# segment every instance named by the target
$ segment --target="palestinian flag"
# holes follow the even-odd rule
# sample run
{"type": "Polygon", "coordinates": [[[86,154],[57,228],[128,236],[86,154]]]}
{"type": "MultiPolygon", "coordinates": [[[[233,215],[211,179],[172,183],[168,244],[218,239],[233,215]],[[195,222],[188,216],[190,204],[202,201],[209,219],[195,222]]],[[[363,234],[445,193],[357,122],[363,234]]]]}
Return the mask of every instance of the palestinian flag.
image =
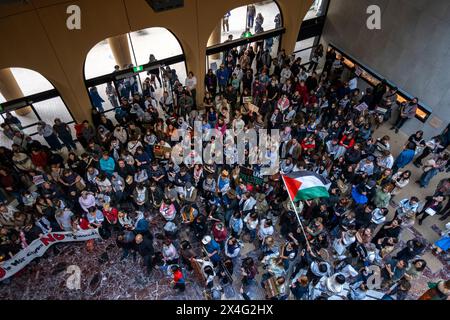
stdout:
{"type": "Polygon", "coordinates": [[[319,198],[325,198],[329,197],[328,190],[331,184],[327,179],[320,175],[310,171],[298,171],[285,175],[281,175],[284,182],[291,200],[294,202],[302,200],[307,200],[319,198]]]}

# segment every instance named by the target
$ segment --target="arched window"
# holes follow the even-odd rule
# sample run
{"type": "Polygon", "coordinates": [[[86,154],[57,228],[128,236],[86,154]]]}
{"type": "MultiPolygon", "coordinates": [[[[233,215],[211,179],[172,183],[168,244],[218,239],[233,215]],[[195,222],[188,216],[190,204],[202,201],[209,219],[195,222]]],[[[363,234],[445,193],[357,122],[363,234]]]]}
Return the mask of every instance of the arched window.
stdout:
{"type": "Polygon", "coordinates": [[[119,106],[121,99],[132,99],[133,94],[137,93],[144,98],[150,94],[158,98],[165,90],[171,91],[176,77],[180,83],[184,84],[186,77],[185,57],[181,46],[177,38],[168,29],[157,27],[152,27],[103,40],[93,47],[87,55],[84,69],[87,88],[94,108],[103,113],[113,113],[115,108],[119,106]],[[154,80],[156,88],[155,93],[150,93],[144,83],[147,78],[154,80]],[[166,73],[167,68],[171,69],[170,73],[166,73]],[[164,42],[163,46],[159,45],[164,42]]]}
{"type": "MultiPolygon", "coordinates": [[[[72,115],[57,91],[49,81],[39,73],[29,69],[12,67],[0,70],[0,123],[4,123],[8,113],[17,118],[20,122],[18,129],[22,130],[24,133],[45,144],[45,140],[41,137],[37,135],[37,122],[42,121],[53,124],[55,118],[60,118],[62,121],[70,124],[74,122],[72,115]]],[[[5,134],[1,134],[0,141],[0,145],[9,146],[13,143],[5,134]]]]}
{"type": "MultiPolygon", "coordinates": [[[[214,73],[222,64],[235,67],[239,62],[239,57],[248,49],[253,50],[255,54],[261,54],[267,50],[271,58],[276,58],[278,54],[280,47],[281,34],[284,32],[282,15],[278,4],[274,1],[264,1],[236,8],[225,13],[221,20],[211,34],[208,42],[207,55],[207,69],[212,69],[214,73]]],[[[256,59],[252,59],[251,69],[260,69],[256,59]]]]}
{"type": "Polygon", "coordinates": [[[275,1],[261,1],[263,2],[254,3],[249,5],[236,8],[224,14],[221,23],[221,39],[220,44],[228,40],[230,35],[232,35],[234,40],[238,39],[245,36],[245,32],[249,32],[254,35],[282,27],[281,14],[278,5],[275,1]]]}

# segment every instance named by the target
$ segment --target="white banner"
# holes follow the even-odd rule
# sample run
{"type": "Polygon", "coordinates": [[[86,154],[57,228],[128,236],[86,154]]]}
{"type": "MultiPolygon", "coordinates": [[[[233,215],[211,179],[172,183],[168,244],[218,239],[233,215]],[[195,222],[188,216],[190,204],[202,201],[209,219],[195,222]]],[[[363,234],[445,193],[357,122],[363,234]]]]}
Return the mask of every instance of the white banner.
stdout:
{"type": "Polygon", "coordinates": [[[58,243],[78,241],[85,241],[87,240],[101,238],[97,229],[92,229],[79,231],[75,234],[72,232],[52,232],[35,240],[27,247],[19,252],[12,258],[6,261],[0,263],[0,281],[1,281],[10,277],[19,271],[34,259],[42,256],[51,245],[58,243]]]}

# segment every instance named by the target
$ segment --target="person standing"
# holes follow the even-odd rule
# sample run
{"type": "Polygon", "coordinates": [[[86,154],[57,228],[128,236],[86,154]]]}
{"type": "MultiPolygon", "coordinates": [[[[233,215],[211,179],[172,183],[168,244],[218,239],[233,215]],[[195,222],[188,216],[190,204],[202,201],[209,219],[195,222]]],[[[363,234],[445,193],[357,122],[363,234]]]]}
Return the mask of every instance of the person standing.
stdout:
{"type": "Polygon", "coordinates": [[[213,97],[213,99],[216,95],[217,91],[217,78],[212,69],[209,69],[207,74],[205,76],[204,83],[207,90],[213,97]]]}
{"type": "Polygon", "coordinates": [[[93,87],[89,89],[89,92],[91,100],[92,105],[98,110],[96,111],[103,112],[104,110],[104,109],[102,105],[105,101],[100,96],[96,87],[93,87]]]}
{"type": "Polygon", "coordinates": [[[174,265],[170,267],[173,275],[173,279],[172,281],[173,285],[173,289],[177,290],[179,292],[183,292],[185,291],[185,287],[186,285],[183,273],[181,269],[178,265],[174,265]]]}
{"type": "Polygon", "coordinates": [[[77,148],[76,144],[73,139],[70,128],[68,126],[65,122],[62,122],[59,118],[55,118],[53,128],[56,133],[58,137],[68,149],[68,151],[77,150],[77,148]]]}
{"type": "Polygon", "coordinates": [[[141,234],[137,234],[135,238],[136,248],[137,252],[142,256],[147,275],[149,276],[151,273],[153,266],[154,249],[153,247],[152,238],[150,237],[145,237],[141,234]]]}
{"type": "Polygon", "coordinates": [[[229,79],[229,73],[228,69],[225,69],[225,65],[223,64],[221,64],[219,70],[217,70],[216,75],[218,81],[219,87],[219,91],[220,93],[224,93],[229,79]]]}
{"type": "Polygon", "coordinates": [[[433,159],[428,160],[427,164],[425,164],[424,168],[424,172],[421,177],[419,182],[421,188],[426,188],[431,180],[437,173],[442,172],[444,171],[446,166],[447,166],[449,159],[449,154],[444,154],[438,156],[433,159]]]}
{"type": "MultiPolygon", "coordinates": [[[[320,60],[323,56],[323,45],[321,44],[319,44],[314,50],[309,67],[308,72],[315,72],[320,60]]],[[[352,83],[350,87],[350,88],[353,92],[352,86],[355,85],[352,83]]],[[[352,79],[350,80],[357,79],[356,76],[352,79]]]]}
{"type": "Polygon", "coordinates": [[[229,18],[231,15],[230,11],[229,11],[224,15],[222,23],[223,31],[224,32],[229,32],[229,18]]]}
{"type": "MultiPolygon", "coordinates": [[[[155,78],[157,79],[160,87],[162,88],[162,83],[160,75],[160,68],[154,68],[149,71],[148,71],[147,75],[151,75],[151,79],[155,84],[155,88],[157,88],[155,80],[155,78]]],[[[149,63],[156,63],[157,61],[156,56],[155,58],[154,54],[150,54],[149,59],[149,63]]]]}
{"type": "Polygon", "coordinates": [[[437,213],[442,216],[438,219],[441,221],[445,221],[445,220],[450,217],[450,178],[448,178],[440,181],[435,191],[435,195],[440,194],[441,194],[446,197],[447,201],[448,199],[446,206],[441,210],[437,213]]]}
{"type": "Polygon", "coordinates": [[[120,259],[121,261],[127,258],[130,252],[132,252],[134,261],[136,258],[136,250],[135,237],[133,231],[131,231],[126,229],[122,232],[124,233],[119,234],[116,240],[116,243],[118,247],[122,249],[122,255],[120,259]]]}
{"type": "Polygon", "coordinates": [[[415,144],[411,142],[408,143],[408,144],[395,160],[392,169],[394,174],[398,172],[399,169],[403,168],[413,161],[411,160],[413,160],[415,153],[415,144]]]}
{"type": "Polygon", "coordinates": [[[403,104],[400,108],[400,113],[395,124],[391,129],[392,130],[396,129],[394,130],[397,134],[399,130],[409,119],[411,119],[415,117],[418,106],[418,98],[414,98],[413,100],[407,103],[403,104]]]}
{"type": "Polygon", "coordinates": [[[255,21],[255,33],[259,33],[264,31],[263,26],[262,28],[263,21],[264,23],[264,18],[261,13],[258,13],[258,14],[255,21]]]}
{"type": "Polygon", "coordinates": [[[43,136],[46,141],[49,145],[51,149],[55,151],[58,151],[63,148],[55,133],[53,128],[48,124],[47,125],[44,121],[40,121],[39,123],[38,121],[37,131],[39,135],[43,136]]]}
{"type": "Polygon", "coordinates": [[[422,152],[420,156],[419,156],[415,159],[413,164],[417,167],[420,168],[422,165],[422,161],[431,154],[437,154],[442,147],[441,144],[441,138],[438,136],[433,138],[425,143],[425,147],[422,152]]]}
{"type": "Polygon", "coordinates": [[[106,87],[105,92],[107,96],[109,101],[113,107],[114,108],[120,107],[119,106],[118,99],[118,95],[116,90],[113,86],[112,82],[108,82],[106,87]]]}
{"type": "Polygon", "coordinates": [[[210,261],[216,266],[217,266],[220,260],[220,246],[215,240],[210,237],[212,236],[204,236],[202,240],[202,243],[210,261]]]}
{"type": "Polygon", "coordinates": [[[21,121],[16,117],[11,114],[11,112],[6,112],[4,117],[4,123],[5,123],[10,126],[14,126],[18,128],[20,130],[24,129],[23,128],[21,121]]]}
{"type": "Polygon", "coordinates": [[[189,72],[188,76],[185,81],[185,85],[189,92],[190,92],[193,102],[193,106],[196,107],[196,95],[197,79],[194,75],[192,71],[190,72],[189,72]]]}
{"type": "Polygon", "coordinates": [[[411,216],[416,214],[419,206],[419,199],[413,195],[410,199],[406,198],[402,200],[399,202],[399,206],[396,211],[395,214],[393,221],[394,220],[398,218],[402,218],[406,216],[411,216]]]}
{"type": "Polygon", "coordinates": [[[247,27],[249,28],[253,28],[256,12],[256,8],[253,4],[248,6],[247,7],[247,27]]]}
{"type": "Polygon", "coordinates": [[[430,197],[432,196],[426,198],[426,202],[423,208],[419,214],[417,214],[416,218],[420,218],[418,220],[418,225],[422,225],[423,221],[431,215],[433,215],[441,210],[443,206],[443,202],[445,198],[441,195],[437,195],[433,197],[430,197]]]}

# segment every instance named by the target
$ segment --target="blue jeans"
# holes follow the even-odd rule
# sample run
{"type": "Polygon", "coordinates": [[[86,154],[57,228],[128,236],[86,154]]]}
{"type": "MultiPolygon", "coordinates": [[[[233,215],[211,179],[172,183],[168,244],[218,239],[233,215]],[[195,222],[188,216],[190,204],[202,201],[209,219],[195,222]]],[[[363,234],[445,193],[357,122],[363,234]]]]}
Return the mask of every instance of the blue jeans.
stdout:
{"type": "Polygon", "coordinates": [[[249,28],[253,28],[254,22],[255,17],[252,15],[248,15],[247,24],[247,25],[249,28]]]}
{"type": "Polygon", "coordinates": [[[256,237],[256,229],[250,230],[249,228],[250,239],[252,243],[254,241],[256,237]]]}
{"type": "Polygon", "coordinates": [[[424,188],[426,188],[431,180],[439,171],[438,169],[434,168],[433,168],[428,171],[423,173],[420,179],[420,186],[424,188]]]}

